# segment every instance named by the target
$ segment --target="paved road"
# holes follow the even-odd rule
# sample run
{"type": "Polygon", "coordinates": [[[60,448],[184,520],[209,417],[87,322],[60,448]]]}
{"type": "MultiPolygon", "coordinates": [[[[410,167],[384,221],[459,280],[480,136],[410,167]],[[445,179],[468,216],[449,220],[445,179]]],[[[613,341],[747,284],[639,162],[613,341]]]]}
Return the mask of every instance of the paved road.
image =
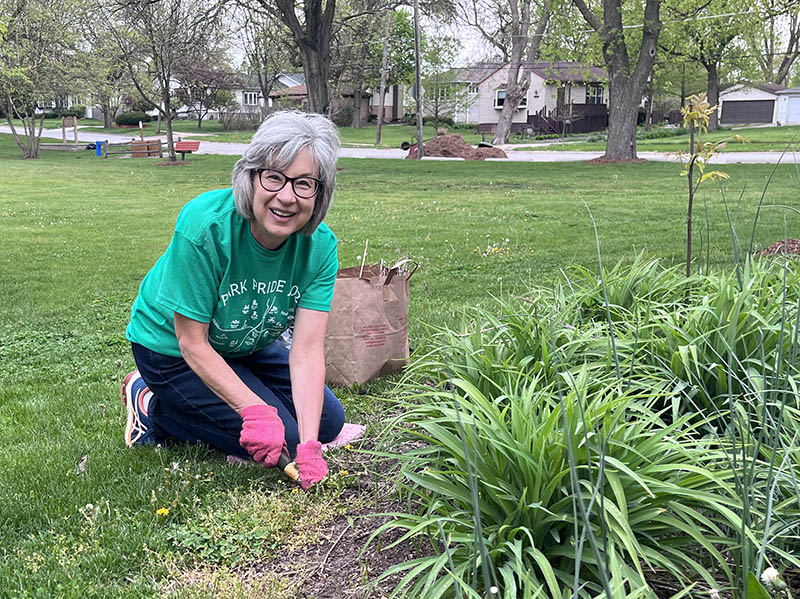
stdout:
{"type": "MultiPolygon", "coordinates": [[[[503,146],[508,156],[508,161],[521,162],[562,162],[585,161],[601,156],[604,152],[550,151],[513,151],[511,145],[503,146]]],[[[773,164],[777,162],[790,163],[800,162],[800,156],[788,151],[781,159],[782,152],[728,152],[715,156],[713,162],[719,164],[745,163],[750,164],[773,164]]],[[[404,159],[408,152],[398,149],[348,148],[342,148],[341,157],[363,158],[404,159]]],[[[241,155],[245,150],[248,144],[204,141],[200,145],[199,154],[241,155]]],[[[133,134],[101,134],[78,130],[79,141],[87,143],[105,139],[110,142],[126,142],[135,136],[135,129],[133,134]]],[[[676,162],[675,156],[657,152],[649,152],[639,151],[638,157],[649,161],[676,162]]],[[[43,137],[61,140],[62,136],[61,129],[43,130],[43,137]]],[[[6,125],[0,125],[0,133],[11,133],[10,128],[6,125]]],[[[157,136],[149,135],[151,139],[159,138],[165,141],[166,135],[157,136]]],[[[426,158],[430,160],[459,160],[443,158],[426,158]]],[[[68,131],[68,141],[73,141],[72,133],[68,131]]],[[[191,134],[194,139],[204,134],[191,134]]],[[[489,159],[492,160],[505,161],[505,159],[489,159]]]]}

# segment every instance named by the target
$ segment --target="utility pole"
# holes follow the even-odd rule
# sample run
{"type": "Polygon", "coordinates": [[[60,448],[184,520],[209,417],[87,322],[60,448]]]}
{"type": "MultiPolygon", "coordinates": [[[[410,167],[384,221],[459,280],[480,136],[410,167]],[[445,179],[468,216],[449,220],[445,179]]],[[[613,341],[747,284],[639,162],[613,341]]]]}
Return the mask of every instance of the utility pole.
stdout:
{"type": "Polygon", "coordinates": [[[423,90],[421,84],[421,60],[420,39],[419,16],[418,0],[414,0],[414,20],[415,42],[415,57],[416,79],[415,85],[416,89],[416,108],[417,112],[416,116],[417,122],[417,149],[416,158],[420,161],[423,157],[423,116],[422,112],[423,100],[423,90]]]}
{"type": "Polygon", "coordinates": [[[386,12],[386,18],[385,35],[382,60],[381,75],[379,97],[379,109],[377,117],[376,146],[380,144],[381,138],[382,127],[384,116],[385,91],[388,65],[389,39],[391,31],[391,19],[392,15],[391,8],[387,5],[386,12]]]}

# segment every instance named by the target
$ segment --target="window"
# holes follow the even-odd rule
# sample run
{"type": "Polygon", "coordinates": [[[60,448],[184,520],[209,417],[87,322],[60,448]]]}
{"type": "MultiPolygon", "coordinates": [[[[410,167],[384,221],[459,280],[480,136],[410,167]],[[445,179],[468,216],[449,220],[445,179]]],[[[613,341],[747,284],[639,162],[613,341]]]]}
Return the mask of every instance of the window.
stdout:
{"type": "Polygon", "coordinates": [[[469,84],[468,89],[468,93],[473,95],[477,95],[479,92],[478,85],[476,84],[469,84]]]}
{"type": "Polygon", "coordinates": [[[247,106],[257,106],[259,102],[259,98],[260,94],[257,92],[243,92],[243,104],[247,106]]]}
{"type": "MultiPolygon", "coordinates": [[[[494,109],[502,109],[505,101],[506,93],[506,89],[498,89],[495,93],[494,109]]],[[[527,93],[521,100],[518,109],[527,108],[527,93]]]]}
{"type": "Polygon", "coordinates": [[[586,88],[586,104],[603,104],[603,88],[601,85],[593,84],[589,84],[586,88]]]}

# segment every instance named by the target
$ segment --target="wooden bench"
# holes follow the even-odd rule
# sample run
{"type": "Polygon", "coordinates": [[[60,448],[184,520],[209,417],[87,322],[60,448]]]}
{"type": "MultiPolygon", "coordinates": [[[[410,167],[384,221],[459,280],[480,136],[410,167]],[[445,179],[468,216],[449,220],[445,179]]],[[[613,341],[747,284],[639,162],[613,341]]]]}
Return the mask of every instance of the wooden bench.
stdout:
{"type": "Polygon", "coordinates": [[[190,154],[195,151],[199,149],[200,141],[179,141],[175,143],[175,151],[181,153],[181,160],[185,160],[185,154],[190,154]]]}

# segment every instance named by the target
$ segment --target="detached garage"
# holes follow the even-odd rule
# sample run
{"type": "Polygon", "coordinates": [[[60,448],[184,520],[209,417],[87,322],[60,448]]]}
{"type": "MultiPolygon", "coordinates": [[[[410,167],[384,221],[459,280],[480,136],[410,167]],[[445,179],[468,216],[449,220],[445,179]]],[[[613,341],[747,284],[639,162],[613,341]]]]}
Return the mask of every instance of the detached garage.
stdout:
{"type": "Polygon", "coordinates": [[[784,125],[796,125],[800,124],[800,87],[795,88],[785,89],[778,92],[778,123],[784,125]]]}
{"type": "Polygon", "coordinates": [[[726,89],[720,93],[720,123],[725,124],[747,124],[776,123],[778,119],[779,98],[777,94],[786,87],[775,84],[767,83],[749,86],[738,84],[726,89]]]}

